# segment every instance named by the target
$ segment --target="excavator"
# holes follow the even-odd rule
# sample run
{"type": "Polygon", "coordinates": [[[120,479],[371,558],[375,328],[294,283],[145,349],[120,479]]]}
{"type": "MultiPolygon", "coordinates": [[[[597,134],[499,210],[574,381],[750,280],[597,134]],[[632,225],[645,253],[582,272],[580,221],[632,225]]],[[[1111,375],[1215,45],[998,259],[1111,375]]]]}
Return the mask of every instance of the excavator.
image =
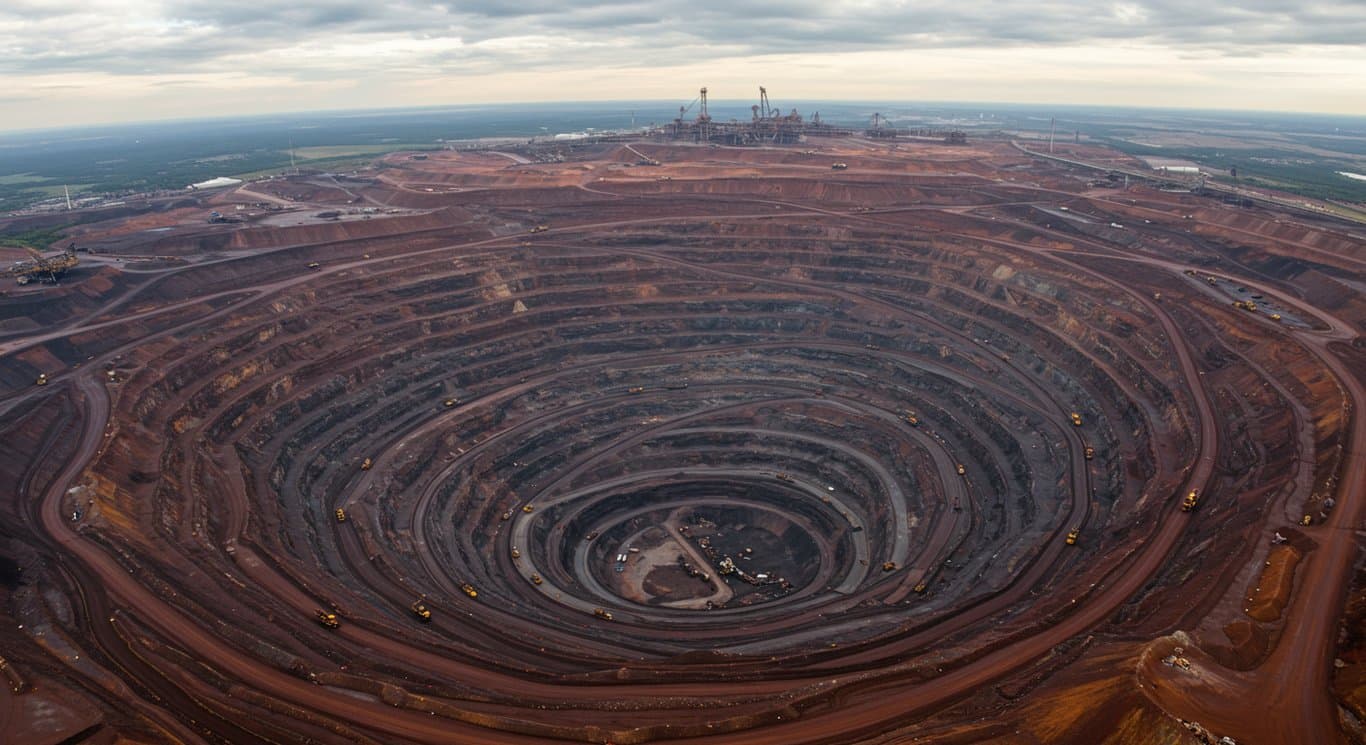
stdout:
{"type": "Polygon", "coordinates": [[[17,263],[5,269],[4,276],[14,276],[18,284],[25,285],[31,282],[40,282],[56,284],[66,272],[78,265],[75,244],[71,243],[61,253],[46,257],[34,248],[27,246],[20,246],[33,257],[29,260],[17,263]]]}

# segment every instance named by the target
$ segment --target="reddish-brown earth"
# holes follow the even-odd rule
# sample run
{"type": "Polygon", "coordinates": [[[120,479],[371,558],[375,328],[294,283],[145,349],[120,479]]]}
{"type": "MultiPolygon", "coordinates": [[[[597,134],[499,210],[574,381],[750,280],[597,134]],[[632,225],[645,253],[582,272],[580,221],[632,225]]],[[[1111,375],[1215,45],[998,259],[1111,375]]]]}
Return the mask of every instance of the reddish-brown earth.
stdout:
{"type": "MultiPolygon", "coordinates": [[[[360,175],[266,180],[195,200],[147,204],[87,221],[72,238],[95,250],[60,287],[6,288],[0,303],[0,502],[0,642],[7,685],[0,695],[0,742],[829,743],[1361,743],[1366,661],[1359,565],[1366,484],[1362,228],[1152,189],[1093,187],[1094,175],[1033,159],[1004,142],[898,145],[849,139],[763,149],[607,144],[554,164],[483,152],[386,157],[360,175]],[[319,609],[337,613],[337,629],[317,623],[319,609]],[[208,224],[211,208],[240,222],[208,224]]],[[[1094,149],[1071,157],[1120,164],[1123,156],[1094,149]]]]}

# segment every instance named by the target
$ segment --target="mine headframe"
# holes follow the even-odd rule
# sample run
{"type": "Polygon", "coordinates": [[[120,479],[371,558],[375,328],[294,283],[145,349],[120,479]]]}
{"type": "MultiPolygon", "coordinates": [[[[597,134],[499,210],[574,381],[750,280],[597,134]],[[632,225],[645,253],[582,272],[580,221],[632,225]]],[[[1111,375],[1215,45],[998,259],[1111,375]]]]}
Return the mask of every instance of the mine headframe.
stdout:
{"type": "Polygon", "coordinates": [[[864,133],[866,137],[878,139],[894,139],[901,133],[894,127],[887,126],[887,119],[881,116],[880,112],[874,112],[871,125],[864,133]]]}
{"type": "Polygon", "coordinates": [[[790,144],[800,141],[803,129],[802,117],[795,108],[788,115],[783,115],[778,108],[772,105],[765,87],[759,86],[760,97],[759,104],[752,106],[753,118],[746,139],[756,142],[790,144]]]}

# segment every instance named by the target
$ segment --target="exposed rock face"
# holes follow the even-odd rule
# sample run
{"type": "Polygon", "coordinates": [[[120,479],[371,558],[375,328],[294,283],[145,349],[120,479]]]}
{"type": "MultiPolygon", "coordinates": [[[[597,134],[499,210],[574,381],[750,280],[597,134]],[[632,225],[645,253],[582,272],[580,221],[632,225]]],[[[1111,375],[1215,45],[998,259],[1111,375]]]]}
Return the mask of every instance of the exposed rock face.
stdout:
{"type": "MultiPolygon", "coordinates": [[[[1279,721],[1293,717],[1316,743],[1343,738],[1326,691],[1276,704],[1264,679],[1314,686],[1317,659],[1334,638],[1334,616],[1361,501],[1360,406],[1359,298],[1297,289],[1351,287],[1349,245],[1308,221],[1229,247],[1254,226],[1233,209],[1145,189],[1083,191],[1086,180],[1044,164],[1012,184],[1026,163],[1003,142],[944,149],[840,141],[838,172],[827,154],[636,145],[663,165],[631,170],[613,146],[562,164],[517,164],[491,154],[434,153],[421,162],[393,156],[344,188],[296,179],[242,187],[337,221],[295,225],[273,218],[184,230],[158,245],[178,259],[123,272],[110,263],[48,294],[0,299],[0,477],[0,591],[7,604],[6,660],[24,679],[80,682],[71,721],[148,740],[507,743],[678,741],[706,743],[951,742],[1288,742],[1279,721]],[[355,200],[404,212],[349,219],[355,200]]],[[[1360,640],[1349,633],[1336,685],[1360,715],[1360,640]]],[[[117,225],[91,224],[90,237],[132,241],[117,225]]]]}

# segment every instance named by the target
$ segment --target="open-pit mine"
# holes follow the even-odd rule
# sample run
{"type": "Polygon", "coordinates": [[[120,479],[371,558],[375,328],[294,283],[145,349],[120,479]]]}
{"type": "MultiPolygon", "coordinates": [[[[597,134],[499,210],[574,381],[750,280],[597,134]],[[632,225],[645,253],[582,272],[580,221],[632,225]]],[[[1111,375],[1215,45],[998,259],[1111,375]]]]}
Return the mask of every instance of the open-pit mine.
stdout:
{"type": "MultiPolygon", "coordinates": [[[[0,741],[19,743],[658,743],[810,745],[844,743],[1360,743],[1366,706],[1366,601],[1358,573],[1366,490],[1365,228],[1329,216],[1120,176],[1141,166],[1112,151],[1068,143],[1050,160],[1006,140],[889,140],[853,135],[750,148],[651,140],[389,154],[357,173],[289,175],[184,195],[141,198],[83,216],[53,248],[78,257],[57,283],[7,281],[0,302],[0,741]]],[[[17,230],[55,217],[0,218],[17,230]]]]}

